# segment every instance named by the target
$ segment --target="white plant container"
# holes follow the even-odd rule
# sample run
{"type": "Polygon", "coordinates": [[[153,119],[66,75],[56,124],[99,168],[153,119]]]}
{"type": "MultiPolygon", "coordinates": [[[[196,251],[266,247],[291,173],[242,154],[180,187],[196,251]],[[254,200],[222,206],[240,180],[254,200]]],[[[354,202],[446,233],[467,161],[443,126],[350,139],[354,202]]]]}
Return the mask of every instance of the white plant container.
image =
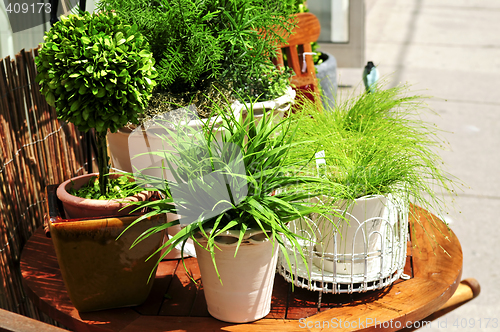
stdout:
{"type": "MultiPolygon", "coordinates": [[[[169,139],[172,140],[170,134],[161,126],[165,126],[174,132],[176,128],[187,128],[187,130],[201,132],[203,126],[207,123],[214,126],[214,131],[220,131],[220,125],[223,121],[220,117],[216,116],[209,119],[202,119],[194,118],[194,112],[179,116],[179,123],[176,124],[170,112],[162,116],[157,117],[140,127],[122,128],[115,133],[108,133],[108,146],[113,167],[117,170],[132,173],[141,171],[145,174],[158,177],[162,177],[172,181],[174,180],[171,174],[168,170],[161,172],[161,163],[164,159],[164,156],[149,154],[150,152],[165,151],[170,151],[175,152],[175,148],[169,144],[169,139]]],[[[239,116],[243,105],[239,104],[232,104],[231,108],[234,115],[239,116]]]]}
{"type": "Polygon", "coordinates": [[[344,209],[339,209],[337,214],[330,216],[331,221],[315,216],[311,219],[305,218],[291,222],[289,226],[292,231],[306,238],[300,242],[306,260],[305,264],[293,247],[285,241],[289,258],[296,252],[298,259],[292,262],[290,268],[281,253],[278,265],[278,271],[287,281],[292,282],[297,286],[311,290],[329,293],[344,293],[361,292],[383,288],[391,284],[402,276],[406,260],[406,252],[408,228],[408,205],[391,195],[385,197],[365,197],[349,207],[338,205],[344,209]]]}
{"type": "MultiPolygon", "coordinates": [[[[216,244],[221,250],[215,249],[215,260],[221,281],[216,273],[210,253],[199,246],[195,244],[198,263],[200,268],[203,287],[209,313],[215,318],[225,322],[238,323],[244,323],[253,321],[263,318],[270,312],[275,273],[278,256],[277,252],[279,246],[277,242],[272,243],[262,230],[254,230],[245,232],[244,238],[235,256],[236,247],[240,231],[228,231],[216,239],[216,244]]],[[[196,239],[206,248],[207,242],[199,232],[196,239]]]]}
{"type": "Polygon", "coordinates": [[[366,274],[370,276],[380,271],[381,263],[381,258],[380,254],[387,229],[385,222],[382,218],[387,204],[387,196],[376,195],[372,196],[362,197],[350,202],[344,201],[337,203],[339,207],[337,211],[342,216],[330,215],[319,217],[314,221],[316,226],[315,233],[316,238],[315,255],[312,263],[326,271],[343,275],[352,275],[366,274]]]}
{"type": "Polygon", "coordinates": [[[235,105],[241,105],[241,109],[242,115],[244,120],[248,110],[252,107],[254,114],[257,124],[263,116],[264,112],[273,111],[273,113],[276,117],[275,122],[277,122],[283,119],[285,113],[290,109],[294,102],[296,96],[296,92],[289,86],[284,94],[276,99],[265,101],[253,103],[252,105],[248,104],[242,104],[236,100],[235,105]]]}
{"type": "MultiPolygon", "coordinates": [[[[133,173],[136,168],[140,170],[148,166],[157,167],[157,170],[149,170],[145,173],[160,177],[163,174],[158,170],[163,158],[156,156],[142,157],[131,162],[135,155],[157,149],[162,147],[162,141],[155,139],[153,129],[146,129],[146,132],[151,131],[149,134],[141,135],[130,135],[136,128],[123,127],[115,133],[108,133],[107,137],[109,153],[112,164],[115,169],[126,172],[133,173]]],[[[232,112],[237,118],[241,114],[244,118],[248,108],[252,107],[257,120],[263,116],[264,110],[268,111],[272,109],[275,114],[279,114],[276,120],[282,119],[285,112],[290,109],[296,95],[295,91],[289,86],[284,95],[273,100],[258,102],[251,105],[241,103],[237,101],[231,105],[232,112]]],[[[217,130],[217,125],[221,123],[222,119],[216,117],[209,119],[195,119],[188,121],[185,125],[190,128],[195,129],[201,129],[204,123],[208,122],[215,123],[215,129],[217,130]]],[[[170,176],[167,171],[163,176],[170,176]]]]}

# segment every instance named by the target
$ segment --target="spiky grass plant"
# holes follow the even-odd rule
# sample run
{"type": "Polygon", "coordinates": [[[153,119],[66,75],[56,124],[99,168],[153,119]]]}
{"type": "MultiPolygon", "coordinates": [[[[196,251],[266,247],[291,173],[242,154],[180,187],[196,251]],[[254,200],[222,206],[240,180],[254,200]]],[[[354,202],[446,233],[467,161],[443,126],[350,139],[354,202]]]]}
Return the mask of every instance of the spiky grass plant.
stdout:
{"type": "Polygon", "coordinates": [[[297,240],[302,237],[291,232],[287,226],[288,222],[313,213],[322,213],[329,209],[319,205],[311,205],[308,200],[329,188],[329,182],[315,176],[302,175],[300,166],[305,165],[310,156],[303,161],[296,157],[292,163],[287,156],[290,149],[303,143],[296,139],[296,126],[292,125],[291,118],[286,118],[277,124],[271,111],[258,120],[254,116],[253,109],[248,109],[245,119],[235,117],[233,113],[218,109],[216,113],[223,119],[219,128],[206,124],[202,132],[177,125],[163,127],[169,134],[161,136],[169,146],[174,143],[174,150],[154,152],[165,158],[165,165],[172,173],[174,180],[164,180],[143,175],[135,179],[160,190],[164,198],[158,201],[137,203],[153,210],[136,221],[158,214],[173,213],[182,215],[184,219],[174,221],[152,228],[140,236],[135,244],[180,222],[185,226],[180,232],[170,238],[163,246],[166,250],[163,257],[177,245],[182,244],[182,249],[189,238],[201,246],[194,236],[198,232],[208,239],[207,248],[210,252],[215,266],[216,238],[227,230],[239,230],[238,248],[242,241],[244,233],[250,229],[262,230],[274,243],[279,245],[290,265],[285,245],[285,240],[295,246],[304,259],[301,248],[297,240]],[[302,190],[284,190],[298,187],[302,190]],[[217,139],[218,133],[222,134],[222,138],[217,139]]]}
{"type": "Polygon", "coordinates": [[[318,110],[315,104],[304,101],[301,108],[292,118],[299,125],[295,139],[311,141],[307,149],[293,147],[289,155],[290,161],[303,159],[313,153],[324,151],[325,164],[318,167],[313,159],[309,166],[309,172],[315,173],[328,179],[333,185],[329,195],[335,199],[351,201],[364,196],[394,194],[414,204],[430,210],[441,216],[445,209],[444,193],[452,194],[456,186],[454,177],[441,168],[443,162],[437,152],[444,143],[439,137],[440,130],[433,124],[423,121],[420,116],[422,111],[427,109],[423,96],[410,94],[409,88],[403,85],[388,89],[379,88],[371,93],[364,93],[341,103],[337,103],[333,109],[318,110]]]}

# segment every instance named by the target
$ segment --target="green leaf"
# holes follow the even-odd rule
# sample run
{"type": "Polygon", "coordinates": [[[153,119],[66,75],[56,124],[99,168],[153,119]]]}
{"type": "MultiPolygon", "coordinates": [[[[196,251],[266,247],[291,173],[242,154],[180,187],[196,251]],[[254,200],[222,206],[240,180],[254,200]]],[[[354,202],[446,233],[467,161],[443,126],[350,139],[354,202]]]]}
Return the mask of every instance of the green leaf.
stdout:
{"type": "Polygon", "coordinates": [[[96,124],[95,129],[99,132],[103,132],[105,128],[105,126],[104,128],[105,123],[102,119],[98,119],[96,122],[96,124]]]}
{"type": "Polygon", "coordinates": [[[122,69],[119,75],[117,76],[120,77],[125,77],[129,75],[128,71],[126,69],[122,69]]]}
{"type": "Polygon", "coordinates": [[[84,25],[83,20],[79,19],[76,19],[75,22],[75,26],[78,27],[84,27],[84,25]]]}
{"type": "Polygon", "coordinates": [[[139,52],[139,56],[144,57],[151,57],[151,53],[148,51],[144,49],[143,49],[139,52]]]}
{"type": "Polygon", "coordinates": [[[85,84],[81,84],[78,92],[80,92],[78,93],[82,95],[86,94],[86,93],[88,89],[86,85],[85,84]]]}
{"type": "Polygon", "coordinates": [[[82,113],[83,118],[86,122],[88,120],[90,113],[88,108],[85,108],[82,113]]]}
{"type": "Polygon", "coordinates": [[[123,40],[124,38],[123,32],[120,31],[116,33],[115,36],[115,41],[123,40]]]}
{"type": "Polygon", "coordinates": [[[49,105],[55,107],[55,97],[53,93],[52,92],[48,92],[50,93],[47,93],[45,97],[46,97],[46,100],[49,105]]]}
{"type": "Polygon", "coordinates": [[[105,96],[106,94],[106,89],[104,88],[99,88],[99,90],[96,96],[97,98],[101,98],[105,96]]]}
{"type": "Polygon", "coordinates": [[[104,45],[108,48],[112,47],[111,46],[111,42],[109,38],[105,38],[104,41],[104,45]]]}
{"type": "Polygon", "coordinates": [[[80,105],[80,101],[78,98],[76,101],[72,103],[70,110],[72,112],[74,112],[78,110],[80,105]]]}

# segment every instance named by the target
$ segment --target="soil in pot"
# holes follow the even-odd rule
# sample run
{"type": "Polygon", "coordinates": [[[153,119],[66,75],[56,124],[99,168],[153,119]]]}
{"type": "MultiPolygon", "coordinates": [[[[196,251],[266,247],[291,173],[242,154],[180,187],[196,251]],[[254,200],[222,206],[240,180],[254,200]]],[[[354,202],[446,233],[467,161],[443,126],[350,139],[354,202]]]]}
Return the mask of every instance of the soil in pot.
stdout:
{"type": "MultiPolygon", "coordinates": [[[[80,176],[70,179],[60,184],[57,190],[57,196],[62,202],[66,218],[70,219],[81,218],[91,218],[111,216],[123,216],[127,215],[133,210],[135,206],[130,204],[130,202],[149,199],[152,193],[151,191],[143,191],[132,196],[122,199],[99,200],[83,198],[71,195],[69,192],[70,188],[77,189],[87,184],[92,177],[98,177],[98,173],[93,173],[80,176]]],[[[120,176],[120,174],[111,174],[110,177],[114,178],[120,176]]]]}

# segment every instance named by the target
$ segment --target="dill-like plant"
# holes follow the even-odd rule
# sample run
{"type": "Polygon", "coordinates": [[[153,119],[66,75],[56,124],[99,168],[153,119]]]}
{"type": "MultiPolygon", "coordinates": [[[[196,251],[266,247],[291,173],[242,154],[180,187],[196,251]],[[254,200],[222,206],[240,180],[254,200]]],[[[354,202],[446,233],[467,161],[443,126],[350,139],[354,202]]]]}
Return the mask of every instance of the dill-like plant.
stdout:
{"type": "Polygon", "coordinates": [[[137,25],[141,33],[146,36],[156,61],[158,92],[185,93],[208,90],[213,83],[251,98],[272,99],[283,93],[288,84],[289,73],[275,68],[271,60],[276,54],[276,45],[287,37],[293,27],[288,17],[293,7],[286,1],[248,0],[101,0],[97,6],[99,10],[116,12],[130,24],[137,25]]]}

